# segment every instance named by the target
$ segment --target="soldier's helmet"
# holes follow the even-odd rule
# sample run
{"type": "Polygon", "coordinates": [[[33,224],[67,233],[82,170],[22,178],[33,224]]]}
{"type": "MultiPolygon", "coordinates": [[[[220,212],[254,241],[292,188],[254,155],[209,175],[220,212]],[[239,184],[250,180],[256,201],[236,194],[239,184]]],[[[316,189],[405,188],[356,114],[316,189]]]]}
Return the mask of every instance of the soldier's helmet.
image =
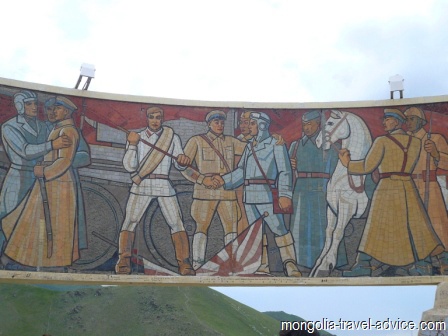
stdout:
{"type": "Polygon", "coordinates": [[[25,112],[25,103],[31,101],[36,101],[37,103],[37,96],[34,92],[26,90],[22,90],[14,95],[14,104],[17,111],[19,115],[23,115],[25,112]]]}
{"type": "Polygon", "coordinates": [[[422,109],[421,109],[417,107],[411,107],[406,110],[405,111],[404,113],[406,117],[415,116],[416,116],[422,120],[422,126],[423,126],[427,123],[425,115],[422,109]]]}
{"type": "Polygon", "coordinates": [[[259,130],[263,131],[268,129],[271,122],[271,120],[269,116],[265,113],[261,112],[251,112],[250,117],[250,119],[254,119],[258,121],[257,122],[259,130]]]}

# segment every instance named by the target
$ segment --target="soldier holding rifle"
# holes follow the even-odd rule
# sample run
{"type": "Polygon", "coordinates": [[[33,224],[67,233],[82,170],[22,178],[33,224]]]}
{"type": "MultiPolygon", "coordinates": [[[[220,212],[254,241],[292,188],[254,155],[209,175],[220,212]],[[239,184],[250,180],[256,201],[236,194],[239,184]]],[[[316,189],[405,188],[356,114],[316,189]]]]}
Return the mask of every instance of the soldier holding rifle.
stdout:
{"type": "Polygon", "coordinates": [[[437,168],[447,169],[448,159],[448,145],[443,135],[437,134],[431,132],[431,120],[428,133],[423,127],[427,122],[423,110],[417,107],[410,107],[404,113],[407,118],[406,125],[409,134],[421,140],[422,144],[419,157],[415,167],[412,173],[412,177],[415,183],[430,218],[433,227],[445,249],[443,253],[437,256],[439,263],[441,274],[448,275],[448,217],[441,189],[437,179],[437,168]]]}

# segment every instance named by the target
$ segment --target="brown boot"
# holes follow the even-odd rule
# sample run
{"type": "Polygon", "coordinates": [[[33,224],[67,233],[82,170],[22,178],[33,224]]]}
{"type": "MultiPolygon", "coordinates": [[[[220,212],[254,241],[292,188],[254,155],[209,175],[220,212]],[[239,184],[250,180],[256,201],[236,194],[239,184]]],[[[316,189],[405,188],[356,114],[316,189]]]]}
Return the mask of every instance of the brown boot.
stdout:
{"type": "Polygon", "coordinates": [[[176,259],[179,266],[178,270],[180,275],[194,275],[196,274],[191,265],[189,257],[189,243],[187,235],[185,231],[180,231],[171,235],[175,251],[176,259]]]}
{"type": "Polygon", "coordinates": [[[280,252],[281,257],[283,264],[285,274],[289,277],[301,277],[302,275],[297,266],[296,261],[294,245],[294,241],[290,232],[289,231],[286,235],[280,236],[275,237],[275,240],[280,252]]]}
{"type": "Polygon", "coordinates": [[[266,234],[263,234],[262,243],[262,248],[261,263],[259,267],[255,273],[258,274],[270,274],[269,263],[267,251],[268,244],[267,242],[267,238],[266,234]]]}
{"type": "Polygon", "coordinates": [[[121,231],[119,237],[119,259],[116,264],[115,269],[116,274],[131,274],[131,263],[132,249],[135,233],[128,231],[121,231]]]}

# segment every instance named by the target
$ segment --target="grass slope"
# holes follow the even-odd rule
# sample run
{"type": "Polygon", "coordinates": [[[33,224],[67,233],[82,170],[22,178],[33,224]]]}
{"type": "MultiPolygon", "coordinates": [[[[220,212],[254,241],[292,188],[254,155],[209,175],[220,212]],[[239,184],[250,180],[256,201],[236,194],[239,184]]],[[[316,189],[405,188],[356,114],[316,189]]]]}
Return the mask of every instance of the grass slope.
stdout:
{"type": "Polygon", "coordinates": [[[156,287],[138,286],[106,287],[94,286],[86,287],[60,288],[48,286],[44,287],[23,285],[0,284],[0,335],[38,335],[49,334],[54,336],[69,335],[133,335],[191,335],[198,336],[229,335],[233,336],[268,335],[278,335],[280,323],[270,316],[261,313],[209,288],[199,287],[156,287]]]}

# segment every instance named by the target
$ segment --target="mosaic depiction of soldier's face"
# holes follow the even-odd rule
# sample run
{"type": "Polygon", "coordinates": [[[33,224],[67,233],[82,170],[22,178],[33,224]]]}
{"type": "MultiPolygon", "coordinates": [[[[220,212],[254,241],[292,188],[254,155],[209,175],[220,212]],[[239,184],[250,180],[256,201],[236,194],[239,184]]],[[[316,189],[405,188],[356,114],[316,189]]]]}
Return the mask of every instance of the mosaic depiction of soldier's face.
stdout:
{"type": "Polygon", "coordinates": [[[210,123],[209,121],[209,126],[212,132],[219,135],[223,133],[224,132],[225,120],[221,119],[213,119],[210,123]]]}
{"type": "Polygon", "coordinates": [[[49,122],[54,123],[56,121],[54,111],[54,106],[53,105],[45,107],[45,113],[49,122]]]}
{"type": "Polygon", "coordinates": [[[258,124],[257,120],[253,119],[251,119],[249,125],[250,134],[253,136],[259,135],[258,134],[258,124]]]}
{"type": "Polygon", "coordinates": [[[391,117],[387,117],[383,119],[383,124],[385,131],[390,132],[398,128],[399,127],[399,123],[395,118],[391,117]]]}
{"type": "Polygon", "coordinates": [[[406,120],[406,126],[407,130],[411,132],[415,132],[419,130],[421,128],[423,124],[422,119],[417,116],[411,115],[412,116],[408,116],[406,120]]]}
{"type": "Polygon", "coordinates": [[[314,119],[307,122],[303,122],[302,127],[302,129],[305,135],[306,135],[309,137],[313,136],[320,128],[320,120],[318,119],[314,119]]]}
{"type": "Polygon", "coordinates": [[[24,102],[26,103],[24,104],[25,110],[25,115],[27,115],[29,117],[36,117],[38,112],[37,106],[37,102],[33,100],[33,101],[24,102]]]}
{"type": "MultiPolygon", "coordinates": [[[[55,106],[54,106],[52,119],[54,120],[51,122],[61,121],[67,119],[70,115],[70,113],[68,109],[63,106],[59,105],[55,106]]],[[[51,121],[50,118],[49,120],[51,121]]]]}
{"type": "Polygon", "coordinates": [[[157,131],[161,128],[163,121],[163,116],[161,112],[160,111],[156,111],[147,115],[148,127],[153,131],[157,131]]]}
{"type": "Polygon", "coordinates": [[[249,119],[245,118],[241,118],[239,122],[239,126],[241,134],[246,135],[250,134],[249,125],[249,119]]]}

